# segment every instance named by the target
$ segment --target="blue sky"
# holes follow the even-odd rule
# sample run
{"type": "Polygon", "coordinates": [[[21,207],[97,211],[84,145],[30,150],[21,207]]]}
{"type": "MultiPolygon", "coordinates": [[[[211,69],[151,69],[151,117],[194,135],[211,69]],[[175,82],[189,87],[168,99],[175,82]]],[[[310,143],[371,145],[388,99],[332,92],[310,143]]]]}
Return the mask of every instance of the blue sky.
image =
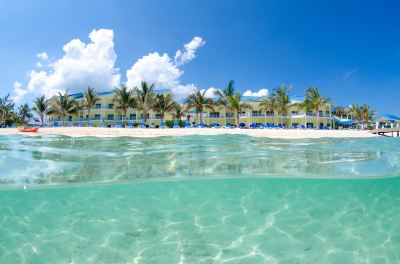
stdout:
{"type": "MultiPolygon", "coordinates": [[[[63,46],[75,38],[86,44],[91,42],[88,36],[93,29],[110,29],[113,33],[112,43],[116,56],[113,66],[118,69],[121,81],[127,81],[127,71],[141,58],[155,52],[161,56],[166,52],[172,61],[177,50],[185,51],[183,45],[198,36],[206,43],[195,50],[195,56],[177,68],[184,72],[176,77],[180,85],[194,84],[199,90],[211,87],[222,88],[233,78],[239,91],[251,90],[255,92],[262,88],[272,89],[282,83],[291,84],[293,95],[302,95],[308,86],[315,85],[337,105],[347,105],[351,103],[369,103],[380,113],[400,114],[395,100],[400,97],[400,19],[398,12],[400,5],[395,1],[117,1],[39,1],[18,1],[2,0],[0,6],[0,96],[13,92],[14,82],[19,81],[21,90],[26,90],[31,78],[28,74],[31,70],[39,71],[44,70],[50,75],[54,68],[48,67],[37,68],[36,63],[49,64],[54,63],[64,56],[63,46]],[[49,59],[43,62],[35,55],[41,52],[47,52],[49,59]]],[[[40,93],[33,87],[19,102],[29,101],[40,93]]]]}

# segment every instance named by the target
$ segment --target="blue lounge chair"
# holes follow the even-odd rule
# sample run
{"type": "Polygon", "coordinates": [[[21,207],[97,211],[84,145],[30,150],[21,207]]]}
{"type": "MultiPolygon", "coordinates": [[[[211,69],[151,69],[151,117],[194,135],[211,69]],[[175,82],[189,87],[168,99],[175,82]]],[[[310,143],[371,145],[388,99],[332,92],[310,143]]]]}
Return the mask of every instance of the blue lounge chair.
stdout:
{"type": "Polygon", "coordinates": [[[283,125],[282,124],[278,124],[278,127],[279,129],[283,129],[283,125]]]}
{"type": "Polygon", "coordinates": [[[231,123],[229,122],[227,122],[225,127],[227,128],[231,128],[231,123]]]}
{"type": "Polygon", "coordinates": [[[220,126],[218,125],[220,124],[213,122],[211,126],[212,128],[216,128],[220,126]]]}
{"type": "Polygon", "coordinates": [[[159,127],[160,128],[165,128],[166,126],[166,122],[165,121],[161,121],[159,127]]]}
{"type": "Polygon", "coordinates": [[[173,125],[173,128],[180,128],[179,122],[177,121],[175,121],[173,125]]]}
{"type": "Polygon", "coordinates": [[[204,128],[205,126],[206,125],[202,122],[200,122],[199,126],[200,128],[204,128]]]}
{"type": "Polygon", "coordinates": [[[250,128],[255,129],[257,127],[256,122],[255,124],[254,122],[250,124],[250,128]]]}
{"type": "Polygon", "coordinates": [[[141,123],[140,121],[139,128],[146,128],[146,124],[142,121],[141,123]]]}
{"type": "Polygon", "coordinates": [[[300,126],[301,129],[305,129],[305,126],[303,125],[300,126]]]}
{"type": "Polygon", "coordinates": [[[188,120],[185,124],[185,128],[191,128],[191,124],[188,120]]]}
{"type": "Polygon", "coordinates": [[[246,126],[245,123],[240,123],[239,126],[239,128],[244,128],[246,126]]]}

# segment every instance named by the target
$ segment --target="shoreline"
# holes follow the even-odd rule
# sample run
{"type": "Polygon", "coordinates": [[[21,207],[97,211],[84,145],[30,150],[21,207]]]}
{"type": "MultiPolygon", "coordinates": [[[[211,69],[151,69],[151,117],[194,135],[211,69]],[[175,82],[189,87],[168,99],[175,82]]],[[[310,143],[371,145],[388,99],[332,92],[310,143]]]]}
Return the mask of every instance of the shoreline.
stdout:
{"type": "Polygon", "coordinates": [[[74,137],[133,137],[148,138],[168,136],[214,135],[246,135],[256,137],[276,138],[285,139],[318,138],[368,138],[377,137],[377,135],[372,134],[367,131],[355,130],[323,130],[301,129],[235,129],[213,128],[167,128],[163,129],[159,128],[110,128],[88,127],[61,127],[59,128],[40,128],[37,133],[25,133],[19,132],[17,128],[0,129],[0,135],[29,135],[33,136],[52,135],[60,135],[74,137]]]}

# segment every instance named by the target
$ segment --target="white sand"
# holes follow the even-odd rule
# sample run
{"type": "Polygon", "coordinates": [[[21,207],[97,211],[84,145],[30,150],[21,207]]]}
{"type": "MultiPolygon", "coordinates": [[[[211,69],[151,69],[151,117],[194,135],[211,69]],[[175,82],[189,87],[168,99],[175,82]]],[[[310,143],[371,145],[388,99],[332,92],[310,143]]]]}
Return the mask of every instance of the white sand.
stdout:
{"type": "Polygon", "coordinates": [[[121,136],[140,137],[178,136],[197,135],[211,135],[234,134],[242,134],[257,137],[280,138],[285,138],[289,139],[294,138],[320,138],[324,137],[337,138],[356,138],[373,137],[377,136],[366,131],[348,130],[318,130],[274,129],[234,129],[212,128],[178,128],[154,129],[148,128],[144,129],[136,128],[106,128],[84,127],[64,127],[62,128],[40,128],[37,133],[22,133],[15,129],[0,129],[0,135],[24,134],[27,135],[62,135],[74,137],[83,137],[87,136],[104,137],[117,137],[121,136]]]}

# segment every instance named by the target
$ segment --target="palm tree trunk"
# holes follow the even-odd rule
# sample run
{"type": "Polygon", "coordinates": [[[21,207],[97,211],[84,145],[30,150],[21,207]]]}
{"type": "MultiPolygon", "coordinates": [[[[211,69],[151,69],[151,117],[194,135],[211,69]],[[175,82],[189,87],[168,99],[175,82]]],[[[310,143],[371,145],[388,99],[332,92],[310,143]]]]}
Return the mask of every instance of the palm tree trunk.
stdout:
{"type": "Polygon", "coordinates": [[[240,124],[240,122],[239,124],[240,120],[240,114],[241,113],[237,112],[236,117],[236,124],[238,129],[240,124]]]}
{"type": "Polygon", "coordinates": [[[317,111],[317,128],[320,129],[319,118],[319,111],[317,111]]]}
{"type": "Polygon", "coordinates": [[[88,125],[90,121],[90,114],[91,110],[92,109],[88,108],[88,125]]]}
{"type": "Polygon", "coordinates": [[[203,111],[201,111],[199,112],[200,116],[200,122],[201,124],[203,120],[202,117],[203,111]]]}
{"type": "Polygon", "coordinates": [[[41,113],[41,121],[42,127],[44,124],[44,115],[45,114],[41,113]]]}

